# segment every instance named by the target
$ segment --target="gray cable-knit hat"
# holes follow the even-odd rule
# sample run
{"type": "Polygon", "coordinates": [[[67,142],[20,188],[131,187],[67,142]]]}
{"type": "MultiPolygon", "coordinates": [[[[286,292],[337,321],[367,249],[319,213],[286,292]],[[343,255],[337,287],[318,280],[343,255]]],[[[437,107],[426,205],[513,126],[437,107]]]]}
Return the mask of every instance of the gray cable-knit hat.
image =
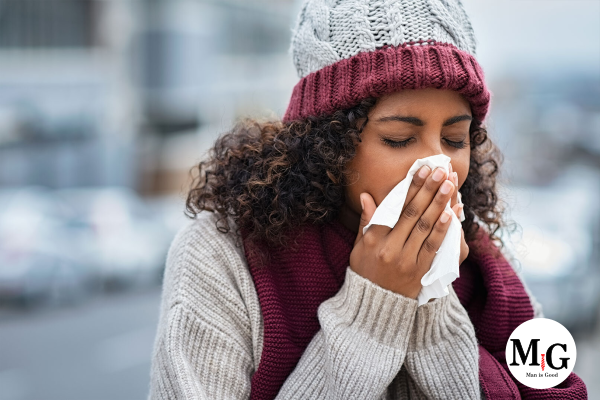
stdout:
{"type": "Polygon", "coordinates": [[[404,89],[415,89],[427,87],[457,90],[470,102],[474,118],[482,122],[488,110],[491,94],[485,84],[483,71],[476,60],[476,42],[473,29],[460,0],[306,0],[293,33],[291,51],[300,80],[295,87],[284,120],[291,120],[328,114],[358,104],[364,97],[378,97],[384,94],[404,89]]]}

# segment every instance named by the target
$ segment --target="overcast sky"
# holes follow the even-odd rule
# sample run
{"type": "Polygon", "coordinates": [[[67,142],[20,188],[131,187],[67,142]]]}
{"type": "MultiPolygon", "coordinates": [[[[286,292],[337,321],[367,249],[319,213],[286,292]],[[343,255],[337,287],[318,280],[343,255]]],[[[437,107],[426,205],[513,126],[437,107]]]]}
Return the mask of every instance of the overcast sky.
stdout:
{"type": "Polygon", "coordinates": [[[477,57],[486,74],[486,79],[494,79],[506,74],[517,73],[552,73],[561,72],[594,74],[600,81],[600,0],[462,0],[471,19],[478,43],[477,57]]]}

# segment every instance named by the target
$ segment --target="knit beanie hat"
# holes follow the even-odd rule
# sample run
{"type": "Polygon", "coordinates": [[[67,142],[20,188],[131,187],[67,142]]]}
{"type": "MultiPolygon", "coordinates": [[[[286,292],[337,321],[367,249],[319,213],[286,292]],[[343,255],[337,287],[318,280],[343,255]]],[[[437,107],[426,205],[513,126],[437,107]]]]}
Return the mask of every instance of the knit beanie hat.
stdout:
{"type": "Polygon", "coordinates": [[[300,80],[295,86],[283,120],[287,121],[331,114],[337,110],[356,106],[365,97],[379,97],[385,94],[406,89],[433,88],[456,90],[470,103],[474,119],[483,122],[488,111],[491,94],[485,84],[483,71],[476,59],[476,42],[473,29],[460,0],[306,0],[293,31],[291,51],[300,80]]]}

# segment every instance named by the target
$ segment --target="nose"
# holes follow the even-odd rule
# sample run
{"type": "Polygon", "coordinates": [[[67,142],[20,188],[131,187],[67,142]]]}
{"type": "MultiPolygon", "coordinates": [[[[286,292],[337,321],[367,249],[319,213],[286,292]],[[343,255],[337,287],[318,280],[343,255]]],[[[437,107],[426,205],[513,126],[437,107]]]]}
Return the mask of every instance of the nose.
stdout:
{"type": "Polygon", "coordinates": [[[445,154],[443,150],[438,146],[437,148],[430,148],[423,150],[422,154],[418,157],[421,158],[425,158],[437,155],[444,154],[445,154]]]}
{"type": "Polygon", "coordinates": [[[438,132],[422,136],[425,137],[423,149],[423,155],[419,158],[424,158],[441,154],[445,154],[442,148],[442,144],[440,139],[442,135],[438,132]]]}

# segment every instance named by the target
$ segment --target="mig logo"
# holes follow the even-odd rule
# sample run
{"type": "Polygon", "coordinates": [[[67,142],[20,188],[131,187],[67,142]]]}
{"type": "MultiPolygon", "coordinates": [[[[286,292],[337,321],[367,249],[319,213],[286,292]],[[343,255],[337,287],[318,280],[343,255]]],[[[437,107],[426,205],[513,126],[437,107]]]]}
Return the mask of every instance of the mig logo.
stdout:
{"type": "Polygon", "coordinates": [[[506,346],[506,361],[511,372],[516,379],[523,384],[532,388],[543,389],[553,387],[563,382],[573,370],[576,359],[576,347],[572,335],[564,326],[553,320],[545,318],[536,318],[527,321],[518,326],[510,336],[506,346]]]}

